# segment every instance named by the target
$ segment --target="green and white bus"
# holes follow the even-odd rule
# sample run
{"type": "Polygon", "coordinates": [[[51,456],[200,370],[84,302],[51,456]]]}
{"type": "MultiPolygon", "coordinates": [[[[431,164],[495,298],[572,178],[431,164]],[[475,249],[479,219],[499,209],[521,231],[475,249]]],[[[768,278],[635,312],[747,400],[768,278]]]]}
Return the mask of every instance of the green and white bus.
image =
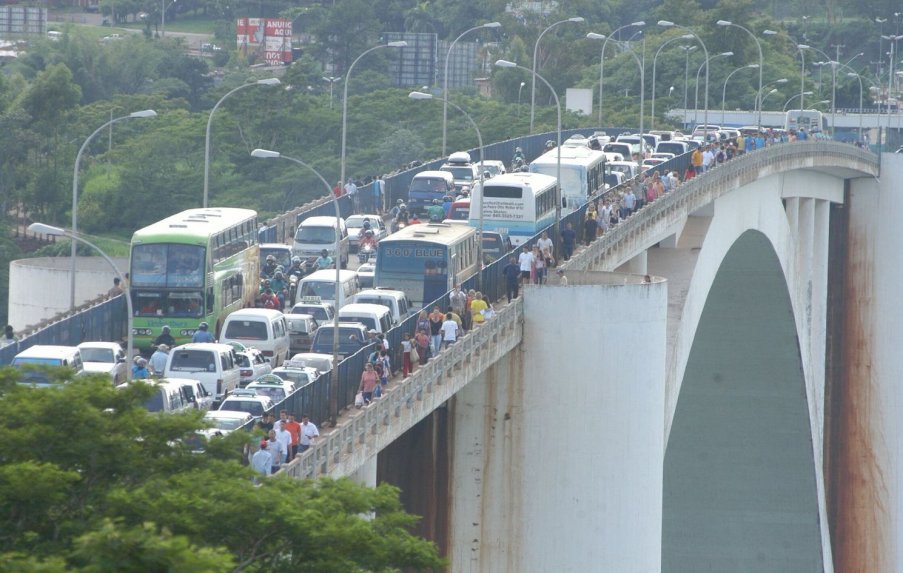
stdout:
{"type": "Polygon", "coordinates": [[[207,322],[216,336],[227,314],[246,306],[252,306],[259,289],[259,255],[257,213],[252,210],[232,208],[208,208],[183,211],[135,232],[132,238],[129,283],[134,308],[133,331],[135,347],[149,349],[166,324],[178,344],[189,342],[200,322],[207,322]]]}

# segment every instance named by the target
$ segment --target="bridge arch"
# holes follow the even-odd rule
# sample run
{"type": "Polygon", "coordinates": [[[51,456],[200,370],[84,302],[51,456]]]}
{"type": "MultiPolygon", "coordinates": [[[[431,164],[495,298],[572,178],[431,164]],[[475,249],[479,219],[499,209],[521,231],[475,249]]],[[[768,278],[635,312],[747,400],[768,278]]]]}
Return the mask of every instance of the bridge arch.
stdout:
{"type": "Polygon", "coordinates": [[[822,571],[831,558],[823,536],[823,500],[820,473],[816,470],[814,440],[811,429],[803,361],[791,293],[781,258],[770,238],[759,230],[744,230],[730,246],[717,269],[702,310],[687,361],[666,448],[664,466],[662,570],[666,572],[701,571],[822,571]]]}

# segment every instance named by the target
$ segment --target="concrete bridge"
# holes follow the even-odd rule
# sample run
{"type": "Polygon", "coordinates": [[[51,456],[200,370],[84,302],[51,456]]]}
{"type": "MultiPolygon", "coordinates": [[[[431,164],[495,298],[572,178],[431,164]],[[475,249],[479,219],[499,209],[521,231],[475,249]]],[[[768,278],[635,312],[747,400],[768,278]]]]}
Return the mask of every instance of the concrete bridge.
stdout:
{"type": "Polygon", "coordinates": [[[419,532],[434,539],[452,560],[452,571],[897,571],[901,563],[901,449],[892,405],[903,399],[894,375],[903,372],[890,336],[902,321],[891,293],[900,273],[894,239],[903,201],[892,196],[891,183],[903,181],[903,159],[885,155],[881,180],[878,157],[848,145],[807,141],[774,147],[741,157],[683,185],[608,232],[565,264],[570,285],[528,286],[522,297],[365,410],[357,412],[286,470],[295,477],[351,476],[365,483],[389,482],[400,486],[407,509],[424,517],[419,532]]]}

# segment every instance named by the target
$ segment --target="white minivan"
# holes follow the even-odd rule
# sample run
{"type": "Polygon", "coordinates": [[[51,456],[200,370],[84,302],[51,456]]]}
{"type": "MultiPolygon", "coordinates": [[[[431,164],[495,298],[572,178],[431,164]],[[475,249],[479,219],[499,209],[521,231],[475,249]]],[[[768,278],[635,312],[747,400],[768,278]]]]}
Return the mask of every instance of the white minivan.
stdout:
{"type": "Polygon", "coordinates": [[[411,314],[412,310],[411,305],[404,291],[389,289],[377,288],[375,289],[366,289],[361,291],[353,297],[352,302],[355,303],[376,304],[384,306],[388,308],[391,314],[394,325],[400,324],[411,314]]]}
{"type": "Polygon", "coordinates": [[[332,304],[336,309],[351,301],[352,297],[360,291],[359,279],[356,272],[348,270],[339,270],[341,304],[336,302],[336,271],[332,269],[316,271],[304,277],[298,285],[295,304],[316,299],[321,302],[332,304]]]}
{"type": "Polygon", "coordinates": [[[214,396],[214,400],[217,404],[227,395],[239,387],[240,377],[240,370],[232,346],[227,344],[213,343],[190,343],[171,349],[164,372],[164,378],[188,378],[200,381],[208,392],[214,396]]]}
{"type": "Polygon", "coordinates": [[[68,367],[74,369],[76,375],[81,374],[84,370],[80,352],[77,347],[69,346],[45,345],[34,345],[18,353],[11,362],[11,366],[24,371],[19,383],[39,387],[49,387],[54,386],[53,381],[47,373],[41,371],[41,367],[68,367]]]}
{"type": "Polygon", "coordinates": [[[284,314],[279,310],[260,308],[247,308],[235,311],[228,315],[221,330],[220,342],[226,344],[234,342],[247,346],[251,346],[258,349],[273,367],[278,367],[289,357],[290,349],[290,336],[284,314]]]}
{"type": "Polygon", "coordinates": [[[340,322],[358,322],[365,325],[369,331],[374,331],[377,333],[386,333],[393,325],[393,320],[390,312],[387,307],[377,304],[352,303],[346,305],[339,310],[338,315],[340,322]]]}
{"type": "Polygon", "coordinates": [[[344,219],[326,216],[314,216],[304,219],[300,224],[296,232],[292,249],[294,255],[302,258],[308,268],[312,268],[314,263],[324,249],[328,254],[342,269],[347,266],[349,255],[349,238],[344,219]],[[336,231],[336,225],[341,235],[339,246],[339,254],[335,253],[336,231]]]}

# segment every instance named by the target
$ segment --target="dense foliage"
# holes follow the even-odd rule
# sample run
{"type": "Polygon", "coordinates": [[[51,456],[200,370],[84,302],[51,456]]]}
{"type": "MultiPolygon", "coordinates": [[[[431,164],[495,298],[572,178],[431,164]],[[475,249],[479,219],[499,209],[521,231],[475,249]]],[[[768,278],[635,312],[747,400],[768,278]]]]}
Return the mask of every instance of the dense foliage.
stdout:
{"type": "Polygon", "coordinates": [[[255,487],[251,470],[238,463],[243,442],[252,438],[241,432],[210,442],[206,454],[195,453],[186,437],[202,426],[200,414],[154,415],[141,408],[151,389],[142,383],[116,391],[105,377],[81,378],[58,389],[37,389],[16,385],[17,372],[7,367],[0,376],[0,571],[88,572],[157,571],[207,572],[288,570],[314,573],[387,572],[409,567],[417,570],[443,566],[434,546],[408,533],[417,519],[403,512],[396,489],[383,485],[371,490],[347,480],[297,480],[276,476],[255,487]]]}

